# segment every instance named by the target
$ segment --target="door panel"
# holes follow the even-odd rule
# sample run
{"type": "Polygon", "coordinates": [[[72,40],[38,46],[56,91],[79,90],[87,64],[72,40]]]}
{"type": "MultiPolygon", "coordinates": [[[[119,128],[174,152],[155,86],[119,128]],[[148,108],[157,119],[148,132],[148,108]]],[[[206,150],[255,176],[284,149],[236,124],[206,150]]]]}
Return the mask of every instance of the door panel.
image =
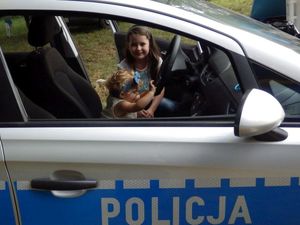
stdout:
{"type": "Polygon", "coordinates": [[[13,208],[13,202],[9,186],[9,179],[8,179],[5,167],[3,153],[2,149],[1,140],[0,141],[0,218],[1,224],[10,225],[16,225],[13,208]]]}
{"type": "Polygon", "coordinates": [[[136,127],[130,128],[15,128],[0,130],[3,134],[3,142],[8,166],[17,190],[18,201],[23,225],[36,225],[43,219],[44,224],[79,224],[170,224],[174,225],[189,224],[269,224],[298,224],[300,220],[297,210],[300,199],[299,170],[300,150],[297,129],[287,129],[289,137],[286,141],[278,143],[266,143],[234,137],[232,128],[164,127],[140,128],[136,127]],[[71,190],[75,186],[69,185],[70,191],[58,190],[54,191],[35,189],[31,187],[31,180],[45,178],[54,181],[97,180],[97,187],[87,190],[71,190]],[[261,216],[263,215],[286,215],[278,217],[261,216]]]}

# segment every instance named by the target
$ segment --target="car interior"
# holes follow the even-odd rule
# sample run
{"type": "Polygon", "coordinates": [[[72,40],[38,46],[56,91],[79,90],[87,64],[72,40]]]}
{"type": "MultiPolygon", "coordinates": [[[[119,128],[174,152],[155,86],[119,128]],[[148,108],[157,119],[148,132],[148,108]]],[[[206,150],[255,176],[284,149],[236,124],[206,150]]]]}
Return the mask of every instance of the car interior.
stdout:
{"type": "Polygon", "coordinates": [[[11,69],[15,83],[18,88],[25,107],[27,112],[31,118],[87,118],[97,118],[101,117],[101,113],[102,107],[101,102],[97,94],[91,84],[70,67],[58,50],[49,43],[56,38],[62,32],[56,21],[55,17],[51,16],[32,16],[28,28],[28,43],[36,49],[29,53],[8,54],[6,58],[11,69]],[[19,55],[22,55],[21,59],[17,59],[19,55]]]}
{"type": "MultiPolygon", "coordinates": [[[[4,52],[4,56],[29,118],[34,119],[93,119],[102,118],[101,113],[103,104],[80,63],[72,55],[63,31],[55,16],[26,16],[28,28],[28,43],[35,48],[31,52],[4,52]]],[[[157,89],[165,88],[165,96],[178,104],[178,109],[173,115],[164,115],[164,117],[190,117],[224,115],[230,115],[235,114],[242,95],[235,73],[230,60],[225,51],[218,48],[203,40],[190,43],[183,42],[180,35],[174,35],[171,41],[158,37],[156,41],[162,52],[163,63],[160,72],[160,78],[157,84],[157,89]]],[[[119,61],[124,57],[123,51],[125,43],[126,32],[118,30],[113,34],[119,61]]]]}

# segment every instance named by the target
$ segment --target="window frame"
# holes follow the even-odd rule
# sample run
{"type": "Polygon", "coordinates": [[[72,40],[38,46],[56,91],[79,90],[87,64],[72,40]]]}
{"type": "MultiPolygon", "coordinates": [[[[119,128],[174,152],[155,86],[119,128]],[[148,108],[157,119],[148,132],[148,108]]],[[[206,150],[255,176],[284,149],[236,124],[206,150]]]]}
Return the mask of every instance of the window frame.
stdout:
{"type": "Polygon", "coordinates": [[[1,104],[0,123],[13,122],[22,122],[27,121],[27,115],[20,97],[17,89],[14,83],[5,60],[4,55],[0,45],[0,91],[1,89],[0,100],[1,104]]]}
{"type": "MultiPolygon", "coordinates": [[[[19,95],[16,90],[14,93],[16,99],[20,99],[18,101],[19,110],[22,114],[23,121],[25,121],[27,126],[43,126],[43,124],[46,126],[114,126],[159,126],[202,126],[233,126],[235,115],[219,115],[209,116],[191,117],[169,118],[165,119],[161,118],[157,118],[150,120],[143,119],[131,120],[101,120],[103,119],[90,120],[86,119],[70,120],[69,121],[58,119],[56,121],[46,120],[28,120],[24,107],[22,103],[19,95]]],[[[229,58],[236,73],[236,77],[242,85],[243,91],[251,87],[258,86],[251,77],[253,76],[248,63],[245,57],[225,49],[223,46],[216,46],[220,49],[226,53],[229,58]]],[[[64,13],[58,12],[55,13],[51,12],[52,16],[54,14],[64,15],[64,13]]],[[[83,15],[83,13],[78,13],[77,11],[76,15],[83,15]]],[[[12,88],[16,85],[11,84],[12,88]]],[[[159,24],[155,26],[159,28],[159,24]]],[[[187,33],[183,35],[188,36],[187,33]]],[[[92,15],[98,15],[97,13],[92,15]]],[[[70,31],[67,29],[68,33],[70,31]]],[[[214,45],[213,43],[210,44],[214,45]]]]}

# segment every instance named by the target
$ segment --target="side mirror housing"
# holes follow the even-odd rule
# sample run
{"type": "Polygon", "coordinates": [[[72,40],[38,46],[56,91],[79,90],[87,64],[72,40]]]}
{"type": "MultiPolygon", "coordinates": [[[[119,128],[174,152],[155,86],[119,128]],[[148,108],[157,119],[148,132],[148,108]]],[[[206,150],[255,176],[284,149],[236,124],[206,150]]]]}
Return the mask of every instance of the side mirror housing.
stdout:
{"type": "Polygon", "coordinates": [[[285,116],[285,113],[280,103],[273,96],[266,92],[258,89],[253,89],[247,91],[244,95],[241,102],[237,112],[235,124],[234,129],[234,135],[241,137],[254,137],[256,136],[263,140],[265,135],[267,135],[267,141],[277,141],[268,139],[270,135],[266,134],[271,134],[279,140],[284,140],[287,136],[287,132],[280,132],[280,138],[273,134],[278,132],[277,131],[281,130],[279,127],[285,116]]]}

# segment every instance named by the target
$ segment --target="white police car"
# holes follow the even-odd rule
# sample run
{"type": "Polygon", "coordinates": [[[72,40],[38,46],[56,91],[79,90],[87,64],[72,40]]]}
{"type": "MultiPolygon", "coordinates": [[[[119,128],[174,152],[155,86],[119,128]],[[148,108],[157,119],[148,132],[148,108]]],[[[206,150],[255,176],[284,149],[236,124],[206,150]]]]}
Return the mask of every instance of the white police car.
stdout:
{"type": "MultiPolygon", "coordinates": [[[[198,0],[166,1],[170,6],[153,1],[99,0],[2,0],[0,6],[0,16],[13,16],[13,36],[8,39],[2,29],[0,46],[0,223],[7,225],[63,225],[128,224],[132,225],[237,224],[299,224],[300,178],[300,132],[299,127],[300,105],[300,51],[299,40],[271,27],[248,18],[198,0]],[[73,39],[77,34],[72,35],[62,18],[69,16],[102,18],[110,24],[119,59],[123,58],[124,34],[121,25],[127,22],[146,25],[156,29],[171,32],[174,37],[172,42],[157,36],[157,41],[164,55],[164,68],[160,85],[165,87],[167,97],[171,98],[181,106],[175,114],[151,119],[119,120],[101,118],[101,101],[90,82],[95,80],[85,68],[93,58],[80,59],[84,49],[79,52],[73,39]],[[180,36],[187,40],[180,42],[180,36]]],[[[100,55],[99,59],[109,57],[99,46],[91,46],[100,55]]],[[[90,33],[83,33],[87,43],[90,33]]],[[[97,71],[100,79],[102,73],[97,71]]]]}

